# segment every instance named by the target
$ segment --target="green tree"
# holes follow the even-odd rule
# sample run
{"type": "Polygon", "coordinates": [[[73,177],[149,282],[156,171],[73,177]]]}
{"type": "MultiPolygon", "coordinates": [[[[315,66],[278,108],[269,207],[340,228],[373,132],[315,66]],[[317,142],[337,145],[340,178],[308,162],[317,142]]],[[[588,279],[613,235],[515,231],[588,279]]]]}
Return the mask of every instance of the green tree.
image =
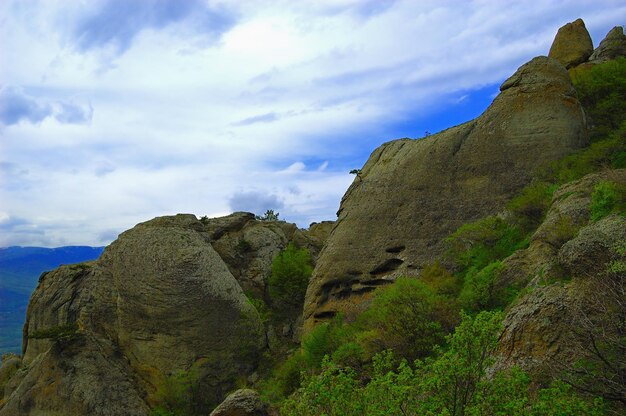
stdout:
{"type": "Polygon", "coordinates": [[[272,263],[272,273],[268,281],[269,294],[273,302],[279,306],[297,307],[303,303],[309,279],[312,273],[312,267],[310,254],[308,250],[304,248],[299,249],[291,242],[285,249],[275,257],[272,263]]]}
{"type": "Polygon", "coordinates": [[[279,221],[279,213],[271,209],[268,209],[262,216],[258,216],[254,217],[258,220],[263,221],[279,221]]]}

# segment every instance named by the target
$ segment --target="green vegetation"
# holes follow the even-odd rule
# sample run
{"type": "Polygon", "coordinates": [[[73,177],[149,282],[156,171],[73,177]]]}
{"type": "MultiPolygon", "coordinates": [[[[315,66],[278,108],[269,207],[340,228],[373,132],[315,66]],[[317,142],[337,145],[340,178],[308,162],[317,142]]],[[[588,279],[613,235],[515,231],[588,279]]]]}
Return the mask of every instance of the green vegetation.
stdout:
{"type": "Polygon", "coordinates": [[[554,191],[558,188],[558,185],[542,181],[534,181],[522,190],[520,194],[508,203],[507,208],[514,216],[514,221],[526,232],[534,230],[542,221],[546,212],[549,207],[554,191]]]}
{"type": "Polygon", "coordinates": [[[257,215],[255,218],[260,221],[279,221],[279,213],[271,209],[268,209],[262,216],[257,215]]]}
{"type": "Polygon", "coordinates": [[[608,215],[613,212],[619,212],[623,214],[626,210],[626,185],[622,184],[618,184],[613,182],[604,181],[597,184],[592,195],[591,214],[592,221],[596,221],[608,215]]]}
{"type": "Polygon", "coordinates": [[[306,248],[299,249],[291,243],[285,249],[275,257],[272,263],[272,273],[268,281],[268,285],[270,297],[273,303],[279,306],[292,307],[297,307],[303,303],[309,279],[312,273],[312,263],[310,254],[306,248]]]}
{"type": "Polygon", "coordinates": [[[250,242],[242,238],[238,242],[236,246],[236,250],[241,254],[244,254],[249,252],[252,251],[252,246],[250,242]]]}
{"type": "MultiPolygon", "coordinates": [[[[531,183],[509,202],[506,215],[487,217],[462,226],[447,239],[448,250],[442,260],[450,269],[437,262],[422,269],[419,278],[399,278],[396,283],[377,290],[368,309],[354,322],[346,322],[339,316],[331,322],[319,325],[302,340],[302,348],[277,367],[261,388],[265,399],[281,406],[281,414],[292,415],[533,415],[606,414],[610,406],[623,399],[624,384],[616,383],[624,373],[624,328],[623,291],[626,266],[624,247],[615,248],[620,253],[608,264],[605,282],[599,282],[609,293],[592,306],[611,314],[612,318],[594,322],[589,316],[574,317],[581,347],[590,349],[591,358],[568,369],[567,383],[556,381],[542,388],[520,369],[514,368],[485,377],[500,331],[501,310],[508,308],[520,296],[532,292],[531,288],[513,287],[503,279],[504,259],[527,246],[530,237],[544,220],[556,189],[565,183],[611,168],[626,168],[626,58],[573,72],[574,83],[589,120],[592,145],[540,169],[531,183]]],[[[591,216],[594,221],[615,212],[625,212],[624,185],[605,180],[597,185],[592,196],[591,216]]],[[[580,226],[565,216],[550,224],[550,244],[557,248],[576,235],[580,226]]]]}
{"type": "Polygon", "coordinates": [[[626,107],[624,103],[626,99],[626,58],[622,57],[599,65],[595,65],[588,69],[582,68],[572,73],[572,80],[577,91],[579,100],[585,109],[591,129],[591,135],[592,141],[606,138],[610,133],[618,128],[626,119],[626,107]]]}
{"type": "Polygon", "coordinates": [[[197,414],[194,404],[198,403],[199,390],[198,373],[194,367],[187,371],[181,370],[165,378],[157,390],[156,397],[161,404],[150,413],[150,416],[188,416],[197,414]]]}
{"type": "Polygon", "coordinates": [[[501,314],[494,312],[482,312],[475,317],[465,315],[454,333],[446,337],[446,347],[439,350],[433,358],[415,361],[412,365],[403,359],[398,363],[391,350],[376,355],[366,377],[349,367],[341,366],[328,358],[323,359],[321,373],[305,375],[302,386],[282,404],[281,415],[335,415],[339,416],[360,415],[376,416],[391,415],[548,415],[582,414],[589,415],[603,414],[603,401],[588,402],[575,395],[569,386],[562,383],[556,383],[534,395],[530,392],[530,380],[524,372],[515,368],[505,372],[499,372],[492,378],[485,377],[485,371],[491,363],[490,353],[495,349],[500,329],[501,314]]]}
{"type": "Polygon", "coordinates": [[[363,346],[366,351],[375,352],[390,348],[396,353],[410,361],[419,358],[424,358],[432,353],[435,346],[442,343],[446,334],[450,332],[458,322],[458,311],[456,301],[450,296],[439,294],[425,282],[409,278],[399,278],[394,285],[381,289],[373,301],[371,306],[360,318],[361,327],[367,328],[369,336],[363,338],[363,346]]]}
{"type": "Polygon", "coordinates": [[[510,224],[500,217],[490,216],[462,226],[447,239],[448,249],[446,256],[454,263],[461,268],[461,272],[478,271],[495,261],[507,257],[518,249],[527,247],[528,242],[524,233],[518,226],[510,224]]]}
{"type": "Polygon", "coordinates": [[[75,339],[80,335],[78,331],[79,328],[77,322],[68,324],[57,326],[47,328],[31,332],[28,337],[31,339],[49,339],[53,341],[67,341],[75,339]]]}

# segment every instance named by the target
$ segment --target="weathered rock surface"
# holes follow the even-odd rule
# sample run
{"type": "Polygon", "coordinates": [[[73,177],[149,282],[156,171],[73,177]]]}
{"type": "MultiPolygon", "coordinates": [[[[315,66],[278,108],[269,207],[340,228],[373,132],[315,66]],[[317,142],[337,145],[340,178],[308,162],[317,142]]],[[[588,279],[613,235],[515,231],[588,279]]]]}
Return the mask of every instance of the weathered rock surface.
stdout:
{"type": "Polygon", "coordinates": [[[551,46],[548,56],[555,59],[568,69],[584,62],[590,57],[593,52],[593,43],[582,19],[577,19],[575,22],[568,23],[559,29],[551,46]]]}
{"type": "Polygon", "coordinates": [[[605,62],[616,58],[626,56],[626,36],[623,27],[617,26],[612,29],[593,52],[589,59],[591,62],[605,62]]]}
{"type": "MultiPolygon", "coordinates": [[[[539,377],[558,373],[563,364],[571,365],[587,353],[581,345],[581,322],[605,322],[610,319],[597,303],[611,298],[611,285],[607,285],[607,271],[609,263],[621,257],[617,245],[626,243],[626,218],[614,214],[596,222],[589,222],[591,195],[596,184],[601,181],[610,181],[626,184],[626,169],[589,175],[562,187],[556,192],[546,219],[534,235],[528,249],[519,252],[504,261],[505,268],[500,276],[503,281],[521,288],[528,284],[526,295],[508,311],[504,323],[505,328],[499,343],[499,355],[494,369],[507,368],[516,365],[539,377]]],[[[626,260],[626,253],[621,252],[622,260],[626,260]]]]}
{"type": "Polygon", "coordinates": [[[23,355],[24,366],[10,377],[4,389],[4,402],[0,402],[0,415],[32,414],[59,415],[146,415],[158,401],[157,391],[168,377],[181,371],[193,373],[197,379],[196,391],[207,413],[232,389],[235,379],[252,374],[267,344],[267,337],[257,312],[247,299],[242,288],[264,295],[273,257],[290,242],[308,248],[316,257],[332,224],[314,224],[310,231],[297,229],[296,225],[277,221],[257,221],[251,213],[236,213],[229,216],[201,221],[191,214],[161,217],[140,224],[120,235],[95,262],[64,266],[42,275],[38,287],[31,298],[24,330],[23,355]],[[64,329],[69,324],[74,326],[71,333],[55,339],[36,339],[32,337],[44,331],[64,329]]]}
{"type": "Polygon", "coordinates": [[[339,312],[359,311],[371,292],[381,285],[387,284],[399,275],[418,274],[421,268],[442,254],[444,248],[443,239],[464,223],[500,211],[511,196],[528,183],[533,172],[541,164],[561,157],[585,145],[587,141],[584,115],[566,70],[556,61],[547,57],[538,57],[519,68],[516,73],[502,84],[501,93],[481,116],[472,121],[420,140],[401,139],[387,143],[375,150],[342,199],[337,222],[319,258],[307,292],[304,313],[308,329],[318,320],[328,318],[339,312]]]}
{"type": "Polygon", "coordinates": [[[268,416],[268,413],[264,404],[263,404],[259,395],[255,390],[247,389],[240,389],[229,395],[209,416],[268,416]]]}
{"type": "Polygon", "coordinates": [[[222,259],[226,262],[230,271],[245,291],[257,297],[262,297],[266,292],[267,281],[271,273],[271,263],[274,257],[292,241],[296,246],[306,248],[310,251],[312,258],[316,259],[334,223],[329,221],[320,223],[313,223],[308,230],[298,229],[296,225],[282,221],[257,221],[252,213],[237,212],[228,216],[217,218],[209,219],[206,226],[211,237],[211,243],[222,259]]]}
{"type": "Polygon", "coordinates": [[[124,233],[106,249],[99,260],[91,264],[65,266],[43,276],[30,302],[24,337],[24,361],[30,369],[13,382],[13,389],[0,415],[26,414],[145,415],[157,389],[171,373],[193,369],[199,376],[199,387],[207,405],[219,403],[238,375],[251,373],[266,342],[257,312],[247,300],[241,288],[211,244],[203,225],[192,214],[159,218],[143,223],[124,233]],[[68,341],[57,341],[28,339],[30,333],[74,323],[78,325],[77,337],[68,341]]]}

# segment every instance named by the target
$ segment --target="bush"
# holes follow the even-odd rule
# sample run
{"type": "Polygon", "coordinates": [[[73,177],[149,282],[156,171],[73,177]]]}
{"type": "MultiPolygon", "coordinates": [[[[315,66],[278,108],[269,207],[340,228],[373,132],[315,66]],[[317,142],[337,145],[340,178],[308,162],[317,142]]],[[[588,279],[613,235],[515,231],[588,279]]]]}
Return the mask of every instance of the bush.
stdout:
{"type": "Polygon", "coordinates": [[[464,310],[474,312],[485,310],[502,309],[508,305],[515,297],[517,292],[512,288],[503,286],[499,280],[499,275],[504,266],[500,261],[495,261],[479,271],[471,270],[466,274],[461,292],[459,296],[459,300],[464,310]]]}
{"type": "Polygon", "coordinates": [[[494,261],[503,259],[518,249],[526,247],[528,243],[522,231],[519,227],[511,225],[499,217],[490,216],[462,226],[447,239],[448,250],[446,256],[464,271],[471,269],[480,270],[494,261]]]}
{"type": "Polygon", "coordinates": [[[165,378],[161,384],[157,388],[156,398],[160,405],[151,412],[151,416],[186,416],[195,415],[195,405],[198,398],[198,391],[199,379],[197,370],[194,367],[187,371],[180,370],[165,378]]]}
{"type": "Polygon", "coordinates": [[[263,401],[271,403],[277,403],[283,400],[301,386],[302,373],[306,370],[306,365],[302,353],[298,351],[273,370],[271,377],[260,384],[259,388],[263,401]]]}
{"type": "Polygon", "coordinates": [[[399,278],[394,284],[378,290],[370,308],[360,317],[360,321],[365,327],[377,330],[377,336],[373,339],[378,345],[372,346],[371,340],[369,344],[370,350],[393,349],[397,354],[411,361],[417,358],[422,358],[430,354],[435,346],[443,342],[445,335],[452,331],[458,320],[456,304],[453,299],[436,293],[422,281],[412,278],[399,278]]]}
{"type": "Polygon", "coordinates": [[[294,244],[290,243],[287,248],[277,255],[272,262],[272,273],[268,282],[269,293],[272,300],[281,306],[299,307],[303,303],[309,279],[312,273],[311,259],[310,254],[306,248],[298,249],[294,244]]]}
{"type": "Polygon", "coordinates": [[[451,273],[437,261],[435,263],[425,266],[420,272],[419,278],[431,289],[437,294],[449,296],[457,296],[460,289],[459,279],[451,273]]]}
{"type": "Polygon", "coordinates": [[[587,148],[558,160],[539,170],[538,177],[545,181],[561,184],[579,179],[588,174],[610,168],[626,168],[626,121],[621,124],[620,128],[610,134],[605,140],[594,142],[587,148]]]}
{"type": "Polygon", "coordinates": [[[49,339],[53,341],[67,341],[75,339],[79,336],[78,330],[79,328],[77,323],[71,323],[63,325],[46,328],[31,332],[28,337],[31,339],[49,339]]]}
{"type": "Polygon", "coordinates": [[[622,57],[594,66],[589,70],[583,70],[573,73],[573,82],[578,94],[579,100],[587,112],[588,123],[591,128],[590,134],[592,141],[604,138],[626,120],[626,76],[626,58],[622,57]]]}
{"type": "Polygon", "coordinates": [[[518,196],[514,198],[508,203],[507,208],[515,217],[517,223],[526,231],[532,231],[539,225],[550,205],[552,196],[557,187],[556,185],[541,181],[535,181],[524,188],[518,196]]]}
{"type": "Polygon", "coordinates": [[[606,216],[615,211],[623,213],[626,209],[626,185],[606,181],[602,181],[595,186],[592,196],[591,213],[591,217],[592,221],[596,221],[606,216]]]}
{"type": "Polygon", "coordinates": [[[302,351],[304,360],[310,369],[319,369],[325,355],[331,355],[352,338],[355,331],[355,328],[345,324],[341,315],[338,315],[330,322],[323,323],[314,328],[311,332],[302,339],[302,351]]]}

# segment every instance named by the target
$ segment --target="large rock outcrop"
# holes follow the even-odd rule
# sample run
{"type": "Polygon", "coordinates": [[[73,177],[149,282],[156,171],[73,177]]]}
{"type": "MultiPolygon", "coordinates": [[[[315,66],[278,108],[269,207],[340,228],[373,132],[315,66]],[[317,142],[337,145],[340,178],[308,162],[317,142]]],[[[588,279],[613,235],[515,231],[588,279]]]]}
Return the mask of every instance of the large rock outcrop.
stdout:
{"type": "Polygon", "coordinates": [[[504,321],[504,331],[500,338],[498,357],[493,369],[502,369],[517,365],[539,379],[557,374],[580,359],[589,358],[593,331],[600,348],[607,347],[606,341],[617,335],[614,331],[620,327],[624,314],[624,282],[608,269],[612,261],[626,262],[626,218],[615,213],[595,222],[590,221],[590,209],[594,188],[601,180],[626,185],[626,168],[590,175],[561,187],[555,194],[545,221],[534,234],[527,249],[518,252],[503,262],[504,267],[500,275],[500,284],[525,289],[526,295],[510,308],[504,321]]]}
{"type": "Polygon", "coordinates": [[[230,216],[200,222],[192,214],[155,218],[121,234],[95,262],[66,266],[43,274],[30,302],[24,331],[23,366],[6,384],[0,415],[32,414],[59,415],[147,415],[150,408],[161,401],[160,390],[168,378],[184,372],[192,377],[199,407],[207,412],[221,401],[232,388],[236,379],[250,375],[256,368],[262,352],[267,346],[267,337],[257,312],[245,296],[242,285],[262,291],[270,272],[272,257],[290,242],[296,242],[318,253],[325,234],[318,229],[312,236],[290,223],[256,221],[251,213],[237,213],[230,216]],[[244,259],[237,256],[245,251],[244,259]]]}
{"type": "Polygon", "coordinates": [[[617,26],[611,30],[594,51],[589,60],[595,63],[599,63],[626,56],[626,36],[623,27],[617,26]]]}
{"type": "Polygon", "coordinates": [[[548,56],[555,59],[568,69],[587,61],[593,52],[593,43],[582,19],[577,19],[575,22],[568,23],[559,29],[551,47],[548,56]]]}
{"type": "Polygon", "coordinates": [[[398,275],[417,275],[422,267],[442,254],[444,247],[443,239],[464,223],[499,211],[513,194],[527,184],[536,168],[549,161],[557,159],[587,144],[585,118],[566,70],[559,62],[547,57],[538,57],[519,68],[517,72],[502,84],[501,92],[488,109],[477,119],[420,140],[403,139],[386,143],[375,150],[342,199],[337,222],[318,260],[305,300],[304,315],[307,328],[339,312],[359,311],[373,290],[392,281],[398,275]]]}

